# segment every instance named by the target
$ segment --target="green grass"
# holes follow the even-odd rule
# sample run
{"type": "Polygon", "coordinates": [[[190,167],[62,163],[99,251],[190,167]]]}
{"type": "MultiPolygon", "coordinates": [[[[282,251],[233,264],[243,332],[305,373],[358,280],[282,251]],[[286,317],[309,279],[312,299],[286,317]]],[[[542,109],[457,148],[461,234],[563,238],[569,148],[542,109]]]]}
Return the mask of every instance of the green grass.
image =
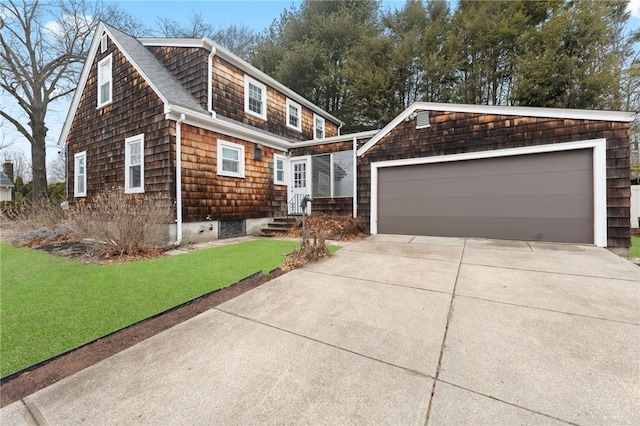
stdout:
{"type": "Polygon", "coordinates": [[[183,255],[132,262],[101,265],[89,265],[53,256],[37,250],[15,248],[8,244],[0,244],[0,375],[4,376],[206,293],[229,285],[258,271],[268,272],[284,263],[285,255],[299,246],[294,241],[256,240],[248,242],[192,252],[183,255]]]}
{"type": "Polygon", "coordinates": [[[630,257],[636,257],[640,258],[640,237],[638,236],[631,236],[631,246],[629,254],[630,257]]]}

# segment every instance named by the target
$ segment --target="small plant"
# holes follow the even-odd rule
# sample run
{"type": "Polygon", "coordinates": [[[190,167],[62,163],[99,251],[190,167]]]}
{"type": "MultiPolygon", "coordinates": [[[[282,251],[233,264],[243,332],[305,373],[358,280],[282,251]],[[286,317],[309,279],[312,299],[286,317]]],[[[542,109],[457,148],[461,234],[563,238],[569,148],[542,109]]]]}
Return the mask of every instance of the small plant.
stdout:
{"type": "Polygon", "coordinates": [[[70,213],[70,224],[76,234],[86,242],[94,254],[102,256],[133,256],[166,247],[168,242],[167,224],[172,223],[174,218],[173,204],[168,197],[141,196],[125,194],[121,187],[101,194],[88,203],[77,203],[70,213]]]}
{"type": "MultiPolygon", "coordinates": [[[[306,223],[307,227],[315,229],[322,229],[325,237],[331,240],[349,241],[363,236],[365,232],[365,227],[360,218],[361,217],[354,218],[350,216],[331,215],[323,214],[312,214],[306,218],[306,223]]],[[[293,224],[288,236],[293,237],[301,237],[302,219],[297,219],[293,224]]]]}

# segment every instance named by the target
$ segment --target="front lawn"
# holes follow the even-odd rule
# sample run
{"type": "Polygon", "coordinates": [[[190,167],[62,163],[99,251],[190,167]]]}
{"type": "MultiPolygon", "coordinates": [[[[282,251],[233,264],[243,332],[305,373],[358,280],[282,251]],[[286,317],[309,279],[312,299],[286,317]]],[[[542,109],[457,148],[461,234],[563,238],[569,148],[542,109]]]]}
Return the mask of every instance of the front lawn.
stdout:
{"type": "Polygon", "coordinates": [[[175,256],[125,263],[90,265],[53,256],[38,250],[15,248],[8,244],[0,244],[0,361],[0,376],[4,376],[209,292],[229,285],[258,271],[268,272],[284,263],[285,255],[299,246],[295,241],[255,240],[175,256]]]}
{"type": "Polygon", "coordinates": [[[640,258],[640,236],[631,236],[631,246],[629,254],[629,257],[635,257],[640,258]]]}

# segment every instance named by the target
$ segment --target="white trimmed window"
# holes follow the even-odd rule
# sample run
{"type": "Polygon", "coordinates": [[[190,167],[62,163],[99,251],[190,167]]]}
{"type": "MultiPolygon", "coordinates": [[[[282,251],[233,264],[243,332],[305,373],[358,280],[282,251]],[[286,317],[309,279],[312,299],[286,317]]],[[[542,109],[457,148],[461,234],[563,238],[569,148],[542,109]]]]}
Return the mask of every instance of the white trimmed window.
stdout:
{"type": "Polygon", "coordinates": [[[221,140],[218,140],[217,147],[217,175],[244,178],[244,163],[245,149],[243,145],[233,143],[221,140]]]}
{"type": "Polygon", "coordinates": [[[266,86],[254,79],[248,76],[245,76],[245,112],[265,120],[267,119],[266,90],[266,86]]]}
{"type": "Polygon", "coordinates": [[[325,119],[322,117],[316,114],[314,114],[314,139],[321,139],[325,137],[325,119]]]}
{"type": "Polygon", "coordinates": [[[278,154],[274,154],[274,184],[279,185],[286,185],[286,157],[278,154]]]}
{"type": "Polygon", "coordinates": [[[294,129],[298,131],[302,131],[301,122],[302,122],[301,117],[301,112],[302,110],[300,105],[293,101],[287,98],[286,103],[287,114],[286,112],[287,127],[294,129]]]}
{"type": "Polygon", "coordinates": [[[86,151],[74,154],[74,197],[85,197],[86,195],[87,178],[86,161],[86,151]]]}
{"type": "Polygon", "coordinates": [[[144,134],[141,134],[125,139],[125,193],[144,193],[144,134]]]}
{"type": "Polygon", "coordinates": [[[98,63],[98,80],[97,107],[100,108],[112,102],[112,53],[98,63]]]}

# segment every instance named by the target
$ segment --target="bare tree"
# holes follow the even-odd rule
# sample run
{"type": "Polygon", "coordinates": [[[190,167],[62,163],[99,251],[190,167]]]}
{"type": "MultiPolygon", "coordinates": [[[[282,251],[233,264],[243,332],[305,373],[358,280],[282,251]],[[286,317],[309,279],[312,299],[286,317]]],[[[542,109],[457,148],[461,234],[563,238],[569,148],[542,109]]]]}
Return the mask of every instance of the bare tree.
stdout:
{"type": "Polygon", "coordinates": [[[258,37],[254,30],[244,25],[238,25],[232,24],[225,27],[220,28],[212,34],[211,38],[225,48],[245,60],[249,60],[253,53],[258,41],[258,37]]]}
{"type": "Polygon", "coordinates": [[[120,21],[135,26],[134,21],[114,6],[106,6],[100,1],[78,0],[54,0],[45,3],[38,0],[5,0],[3,4],[0,21],[0,88],[3,94],[9,94],[17,104],[18,113],[4,108],[0,110],[0,115],[12,124],[31,144],[31,158],[33,181],[33,199],[47,195],[46,148],[47,127],[45,119],[50,104],[71,94],[76,88],[82,65],[89,50],[94,30],[100,19],[117,26],[120,21]]]}
{"type": "Polygon", "coordinates": [[[162,37],[175,38],[196,38],[211,37],[214,32],[214,27],[210,24],[205,22],[200,12],[192,12],[189,21],[187,25],[182,25],[175,20],[170,18],[157,18],[156,21],[158,29],[157,33],[162,37]]]}
{"type": "Polygon", "coordinates": [[[54,183],[65,182],[66,178],[66,161],[65,150],[59,151],[57,155],[53,156],[48,164],[48,173],[49,183],[54,183]]]}
{"type": "Polygon", "coordinates": [[[2,162],[8,161],[13,164],[14,179],[21,178],[23,182],[27,182],[31,180],[31,165],[28,158],[23,151],[13,150],[8,150],[3,152],[1,158],[2,162]]]}

